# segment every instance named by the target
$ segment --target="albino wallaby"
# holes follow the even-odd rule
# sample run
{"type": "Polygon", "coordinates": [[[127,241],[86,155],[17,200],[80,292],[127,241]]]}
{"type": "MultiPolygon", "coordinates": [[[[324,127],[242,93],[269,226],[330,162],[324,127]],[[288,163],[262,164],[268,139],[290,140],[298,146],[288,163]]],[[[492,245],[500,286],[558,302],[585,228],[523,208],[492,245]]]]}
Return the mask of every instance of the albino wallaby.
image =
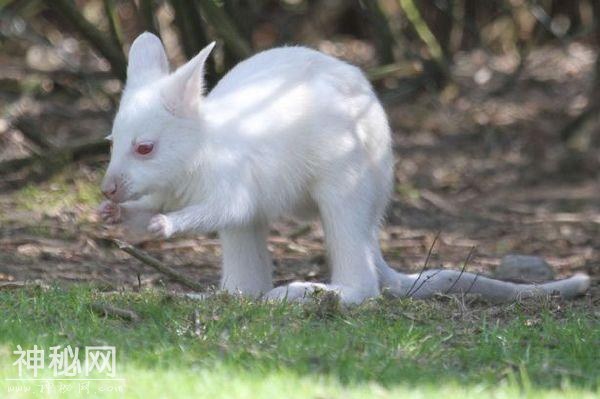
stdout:
{"type": "Polygon", "coordinates": [[[393,187],[393,159],[390,128],[384,111],[369,83],[358,68],[313,50],[301,47],[278,48],[262,52],[235,66],[208,95],[204,96],[204,65],[214,45],[210,44],[187,63],[171,74],[163,46],[156,36],[145,32],[136,39],[130,50],[126,85],[111,135],[112,155],[101,189],[109,200],[101,204],[100,212],[105,221],[114,223],[129,219],[145,219],[149,232],[165,238],[177,233],[219,231],[223,253],[222,290],[271,299],[301,300],[316,289],[337,291],[343,303],[357,303],[376,296],[386,287],[393,294],[424,298],[438,292],[459,293],[469,291],[494,300],[512,300],[520,296],[554,292],[570,297],[585,292],[590,282],[586,275],[577,275],[565,280],[535,286],[514,284],[450,270],[429,270],[421,276],[400,274],[389,267],[382,257],[378,241],[378,230],[393,187]],[[273,289],[271,260],[266,241],[269,222],[284,215],[302,217],[321,216],[332,271],[331,284],[298,282],[273,289]]]}

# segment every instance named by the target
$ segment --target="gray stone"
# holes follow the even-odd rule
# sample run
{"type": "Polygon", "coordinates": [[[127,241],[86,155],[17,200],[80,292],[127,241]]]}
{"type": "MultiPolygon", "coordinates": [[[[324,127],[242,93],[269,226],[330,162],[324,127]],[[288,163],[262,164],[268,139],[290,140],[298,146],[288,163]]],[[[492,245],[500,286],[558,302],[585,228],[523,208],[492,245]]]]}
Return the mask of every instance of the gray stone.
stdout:
{"type": "Polygon", "coordinates": [[[494,272],[493,276],[497,279],[516,282],[539,283],[555,279],[555,272],[547,262],[542,258],[537,256],[517,255],[507,255],[502,259],[501,263],[494,272]]]}

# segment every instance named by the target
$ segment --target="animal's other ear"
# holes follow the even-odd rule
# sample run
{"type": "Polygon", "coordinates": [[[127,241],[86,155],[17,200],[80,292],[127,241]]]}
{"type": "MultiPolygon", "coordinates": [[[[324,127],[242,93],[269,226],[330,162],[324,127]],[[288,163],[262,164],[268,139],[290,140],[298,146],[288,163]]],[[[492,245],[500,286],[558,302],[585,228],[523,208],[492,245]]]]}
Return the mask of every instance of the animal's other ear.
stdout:
{"type": "Polygon", "coordinates": [[[169,111],[178,116],[185,117],[193,117],[197,115],[199,111],[199,107],[203,97],[204,91],[204,69],[206,61],[216,42],[212,42],[203,49],[193,58],[185,64],[176,70],[173,74],[169,76],[162,89],[162,95],[165,106],[169,111]]]}
{"type": "Polygon", "coordinates": [[[167,75],[169,71],[168,60],[163,46],[159,38],[153,34],[146,32],[137,37],[131,46],[129,53],[129,61],[127,71],[127,87],[138,87],[153,81],[167,75]]]}

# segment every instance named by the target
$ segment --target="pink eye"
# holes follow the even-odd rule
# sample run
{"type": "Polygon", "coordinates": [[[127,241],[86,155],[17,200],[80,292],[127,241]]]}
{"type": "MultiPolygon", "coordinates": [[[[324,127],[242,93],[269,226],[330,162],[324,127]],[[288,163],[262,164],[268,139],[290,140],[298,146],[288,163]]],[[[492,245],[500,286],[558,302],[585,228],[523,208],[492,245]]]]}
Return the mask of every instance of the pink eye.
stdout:
{"type": "Polygon", "coordinates": [[[154,147],[154,143],[150,142],[143,142],[136,145],[135,150],[136,153],[142,155],[147,155],[151,153],[153,151],[154,147]]]}

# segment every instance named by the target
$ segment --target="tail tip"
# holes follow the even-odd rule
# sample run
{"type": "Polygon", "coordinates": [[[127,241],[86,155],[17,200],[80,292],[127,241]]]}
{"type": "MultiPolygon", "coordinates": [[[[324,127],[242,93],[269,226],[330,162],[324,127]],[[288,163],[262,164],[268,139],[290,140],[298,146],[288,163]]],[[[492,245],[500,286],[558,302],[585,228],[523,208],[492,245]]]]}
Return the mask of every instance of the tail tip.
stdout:
{"type": "Polygon", "coordinates": [[[589,288],[591,283],[591,281],[590,276],[584,273],[579,272],[572,276],[572,278],[577,284],[577,292],[581,294],[585,293],[589,288]]]}

